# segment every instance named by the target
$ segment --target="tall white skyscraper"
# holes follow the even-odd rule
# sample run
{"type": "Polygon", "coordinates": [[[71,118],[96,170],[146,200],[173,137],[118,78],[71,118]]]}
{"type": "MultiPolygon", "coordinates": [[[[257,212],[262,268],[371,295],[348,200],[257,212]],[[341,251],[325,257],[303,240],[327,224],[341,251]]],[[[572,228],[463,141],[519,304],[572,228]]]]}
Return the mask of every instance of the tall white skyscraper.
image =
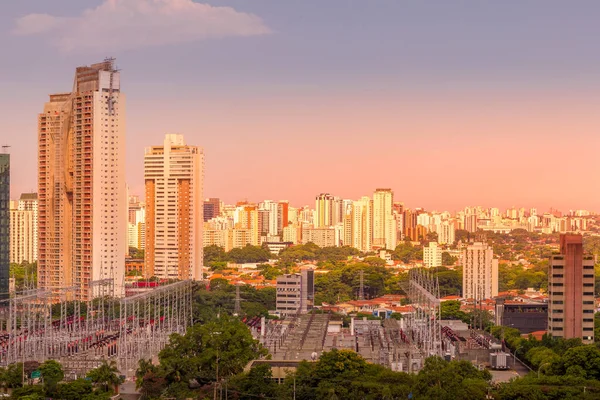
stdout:
{"type": "Polygon", "coordinates": [[[113,58],[100,63],[77,68],[72,92],[51,95],[38,119],[38,284],[39,288],[50,289],[67,286],[79,286],[77,297],[83,299],[90,297],[90,282],[103,279],[114,279],[116,295],[123,295],[124,260],[127,249],[127,190],[125,180],[125,98],[120,85],[120,72],[116,69],[113,58]]]}
{"type": "Polygon", "coordinates": [[[392,209],[393,203],[393,193],[391,189],[376,189],[373,196],[373,246],[382,248],[385,247],[392,250],[396,247],[395,239],[392,240],[391,234],[395,229],[395,225],[396,221],[393,217],[392,209]]]}
{"type": "Polygon", "coordinates": [[[493,249],[485,243],[476,242],[465,249],[462,254],[463,276],[463,298],[482,300],[483,299],[489,299],[498,295],[498,260],[493,257],[493,249]]]}
{"type": "Polygon", "coordinates": [[[145,267],[144,276],[149,277],[153,276],[169,279],[190,279],[201,280],[203,276],[203,195],[204,155],[201,148],[185,144],[183,135],[167,134],[162,146],[147,147],[145,155],[146,229],[145,267]]]}

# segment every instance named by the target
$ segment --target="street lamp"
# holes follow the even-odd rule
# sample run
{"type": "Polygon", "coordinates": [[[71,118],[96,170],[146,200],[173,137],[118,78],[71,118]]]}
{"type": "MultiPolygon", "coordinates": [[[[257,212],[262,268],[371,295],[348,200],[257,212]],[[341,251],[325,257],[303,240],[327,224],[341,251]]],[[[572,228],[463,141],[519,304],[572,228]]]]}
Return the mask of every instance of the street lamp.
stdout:
{"type": "Polygon", "coordinates": [[[514,369],[516,362],[516,355],[519,350],[522,349],[522,346],[518,346],[520,347],[517,347],[513,353],[513,369],[514,369]]]}
{"type": "Polygon", "coordinates": [[[546,362],[544,363],[542,363],[538,369],[538,380],[540,377],[540,372],[543,366],[544,367],[545,365],[549,365],[552,363],[546,362]]]}

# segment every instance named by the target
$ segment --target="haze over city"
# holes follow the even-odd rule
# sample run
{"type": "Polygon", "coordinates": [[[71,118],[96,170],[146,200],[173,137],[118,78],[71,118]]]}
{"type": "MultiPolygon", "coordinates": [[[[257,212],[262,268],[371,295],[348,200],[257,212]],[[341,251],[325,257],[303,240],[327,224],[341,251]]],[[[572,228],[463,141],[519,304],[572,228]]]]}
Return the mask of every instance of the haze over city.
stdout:
{"type": "Polygon", "coordinates": [[[12,197],[36,188],[36,118],[48,94],[71,89],[72,67],[110,56],[117,57],[127,94],[127,181],[133,193],[143,194],[143,148],[161,143],[165,133],[183,133],[189,143],[204,147],[206,157],[205,197],[215,196],[232,203],[238,200],[287,199],[294,205],[312,204],[317,193],[328,192],[346,198],[357,198],[379,187],[393,187],[397,199],[412,207],[457,210],[469,205],[597,210],[600,189],[588,177],[598,171],[596,157],[600,124],[595,114],[599,98],[600,53],[596,39],[600,33],[596,19],[600,6],[595,2],[569,3],[554,1],[503,4],[413,4],[401,2],[329,2],[209,1],[197,4],[189,0],[130,1],[30,0],[3,4],[0,33],[3,61],[0,66],[0,116],[4,124],[1,142],[12,146],[12,197]]]}

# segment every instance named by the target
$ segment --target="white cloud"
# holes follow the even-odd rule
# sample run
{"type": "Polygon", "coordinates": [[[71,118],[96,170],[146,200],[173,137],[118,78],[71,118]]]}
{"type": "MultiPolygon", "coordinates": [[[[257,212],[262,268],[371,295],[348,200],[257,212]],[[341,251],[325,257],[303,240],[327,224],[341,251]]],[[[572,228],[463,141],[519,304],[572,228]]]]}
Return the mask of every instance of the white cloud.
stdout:
{"type": "Polygon", "coordinates": [[[86,10],[79,17],[64,17],[45,14],[30,14],[17,19],[13,33],[19,35],[43,35],[62,51],[86,50],[95,51],[111,51],[131,49],[141,47],[189,42],[211,38],[260,35],[270,33],[269,28],[255,15],[236,11],[230,7],[213,6],[188,0],[106,0],[96,8],[86,10]]]}

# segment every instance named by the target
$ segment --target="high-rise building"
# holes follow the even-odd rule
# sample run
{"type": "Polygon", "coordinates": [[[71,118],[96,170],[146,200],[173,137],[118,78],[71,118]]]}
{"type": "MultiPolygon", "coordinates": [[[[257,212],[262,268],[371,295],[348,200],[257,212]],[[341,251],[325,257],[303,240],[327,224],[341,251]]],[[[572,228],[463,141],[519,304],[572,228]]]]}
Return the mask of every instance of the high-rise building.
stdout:
{"type": "Polygon", "coordinates": [[[436,231],[438,235],[438,243],[443,244],[453,244],[455,240],[455,227],[453,223],[449,221],[443,221],[442,223],[436,226],[436,231]]]}
{"type": "Polygon", "coordinates": [[[105,279],[114,279],[116,295],[122,295],[127,239],[127,190],[125,180],[125,95],[121,93],[120,73],[115,67],[113,58],[100,63],[77,68],[72,92],[51,95],[38,119],[38,287],[45,289],[73,286],[79,287],[76,297],[84,299],[89,297],[90,282],[105,279]]]}
{"type": "MultiPolygon", "coordinates": [[[[373,246],[381,248],[386,247],[390,230],[388,224],[390,224],[392,220],[393,192],[391,189],[376,189],[373,195],[373,246]]],[[[395,249],[395,243],[391,249],[395,249]]]]}
{"type": "Polygon", "coordinates": [[[139,196],[129,196],[128,215],[128,247],[132,247],[141,250],[145,250],[145,204],[139,200],[139,196]]]}
{"type": "Polygon", "coordinates": [[[203,195],[204,155],[201,148],[185,144],[183,135],[167,134],[162,146],[152,146],[145,150],[146,233],[145,266],[144,276],[149,277],[153,276],[169,279],[190,279],[201,280],[203,276],[203,195]]]}
{"type": "Polygon", "coordinates": [[[334,216],[335,212],[334,203],[335,197],[328,193],[320,193],[316,198],[315,203],[314,228],[328,227],[333,226],[335,218],[334,216]]]}
{"type": "Polygon", "coordinates": [[[216,217],[220,216],[220,198],[210,198],[204,201],[204,213],[203,217],[205,222],[210,220],[216,217]]]}
{"type": "Polygon", "coordinates": [[[463,276],[463,298],[470,299],[474,299],[478,301],[495,297],[498,295],[498,260],[494,258],[492,248],[486,244],[480,242],[476,242],[465,249],[462,254],[463,276]]]}
{"type": "Polygon", "coordinates": [[[23,193],[18,201],[11,202],[10,217],[10,262],[19,264],[26,261],[31,263],[37,261],[37,226],[38,210],[37,193],[23,193]]]}
{"type": "Polygon", "coordinates": [[[9,297],[9,279],[10,257],[10,236],[9,232],[10,226],[10,154],[0,154],[0,299],[5,299],[9,297]]]}
{"type": "Polygon", "coordinates": [[[373,247],[372,242],[372,200],[368,197],[364,196],[359,200],[354,202],[352,208],[352,247],[353,247],[363,252],[367,252],[371,251],[373,247]]]}
{"type": "Polygon", "coordinates": [[[583,255],[582,235],[566,234],[560,234],[560,254],[551,256],[548,274],[549,279],[548,286],[549,301],[548,316],[548,331],[550,335],[567,339],[572,338],[580,338],[586,343],[594,343],[594,319],[595,305],[594,290],[595,284],[594,257],[583,255]]]}
{"type": "Polygon", "coordinates": [[[425,266],[429,268],[436,267],[442,267],[442,249],[438,247],[438,242],[430,242],[427,246],[423,248],[423,262],[425,266]]]}

